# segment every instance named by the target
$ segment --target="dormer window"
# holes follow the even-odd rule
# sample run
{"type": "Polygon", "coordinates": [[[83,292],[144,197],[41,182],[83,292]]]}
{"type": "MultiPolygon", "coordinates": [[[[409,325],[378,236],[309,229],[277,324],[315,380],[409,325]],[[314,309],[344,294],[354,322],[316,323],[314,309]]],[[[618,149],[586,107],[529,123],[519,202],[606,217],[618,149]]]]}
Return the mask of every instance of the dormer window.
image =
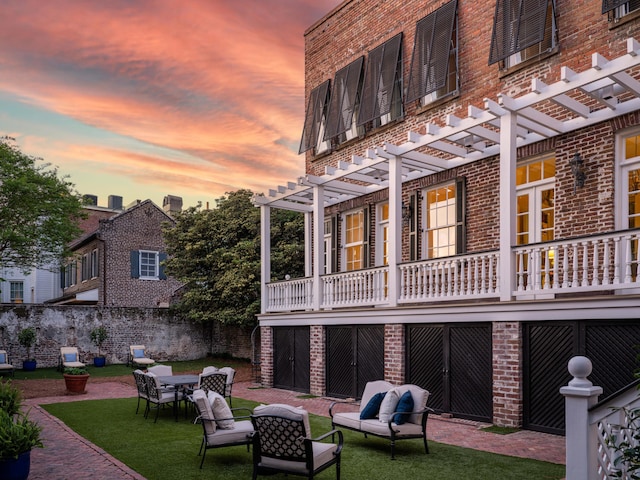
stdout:
{"type": "Polygon", "coordinates": [[[623,17],[635,11],[640,10],[640,0],[603,0],[602,7],[602,14],[608,13],[609,21],[617,22],[623,17]]]}

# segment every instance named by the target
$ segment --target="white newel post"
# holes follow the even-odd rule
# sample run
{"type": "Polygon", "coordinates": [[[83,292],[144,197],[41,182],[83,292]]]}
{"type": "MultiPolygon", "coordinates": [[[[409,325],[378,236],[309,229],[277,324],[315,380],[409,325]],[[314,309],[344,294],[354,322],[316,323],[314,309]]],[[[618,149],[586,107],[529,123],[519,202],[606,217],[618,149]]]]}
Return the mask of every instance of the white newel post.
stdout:
{"type": "Polygon", "coordinates": [[[597,459],[597,434],[595,427],[591,427],[589,423],[589,408],[595,404],[603,391],[602,387],[594,386],[586,377],[592,373],[592,363],[587,357],[577,356],[570,359],[568,366],[569,373],[574,377],[566,386],[560,388],[560,393],[565,396],[566,450],[566,480],[589,480],[596,479],[598,466],[597,459]]]}

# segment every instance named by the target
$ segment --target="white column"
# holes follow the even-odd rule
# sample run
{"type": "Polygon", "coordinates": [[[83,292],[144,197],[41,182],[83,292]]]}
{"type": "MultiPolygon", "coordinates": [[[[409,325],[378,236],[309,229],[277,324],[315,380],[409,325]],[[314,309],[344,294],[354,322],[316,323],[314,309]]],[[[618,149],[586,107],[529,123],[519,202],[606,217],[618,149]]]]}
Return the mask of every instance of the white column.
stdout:
{"type": "Polygon", "coordinates": [[[313,222],[313,233],[312,237],[313,247],[313,287],[312,291],[313,299],[312,306],[313,310],[319,310],[322,303],[322,286],[320,277],[323,272],[324,253],[324,187],[320,185],[314,185],[313,222]]]}
{"type": "Polygon", "coordinates": [[[515,113],[507,112],[500,119],[500,176],[499,202],[500,210],[500,237],[499,246],[500,258],[499,281],[501,301],[511,301],[514,288],[516,268],[515,261],[515,256],[512,252],[512,248],[515,244],[516,238],[515,220],[516,208],[515,177],[517,156],[516,139],[517,118],[515,113]]]}
{"type": "Polygon", "coordinates": [[[603,394],[603,389],[592,384],[586,377],[592,373],[592,363],[587,357],[577,356],[569,360],[568,369],[573,378],[566,387],[560,387],[560,393],[565,396],[565,416],[566,432],[565,436],[566,448],[566,480],[589,480],[598,478],[597,472],[598,468],[597,435],[597,430],[589,425],[589,408],[597,403],[599,395],[603,394]]]}
{"type": "Polygon", "coordinates": [[[268,293],[266,285],[270,282],[271,268],[270,222],[270,207],[262,204],[260,208],[261,216],[261,312],[262,314],[266,313],[266,309],[268,302],[268,293]]]}
{"type": "Polygon", "coordinates": [[[312,238],[313,216],[313,212],[304,212],[304,237],[305,259],[305,277],[311,277],[313,270],[313,243],[312,238]]]}
{"type": "Polygon", "coordinates": [[[397,301],[399,294],[399,274],[398,265],[401,261],[402,251],[402,162],[400,158],[396,156],[389,160],[389,237],[388,242],[389,253],[388,260],[389,264],[388,285],[388,306],[397,306],[397,301]]]}

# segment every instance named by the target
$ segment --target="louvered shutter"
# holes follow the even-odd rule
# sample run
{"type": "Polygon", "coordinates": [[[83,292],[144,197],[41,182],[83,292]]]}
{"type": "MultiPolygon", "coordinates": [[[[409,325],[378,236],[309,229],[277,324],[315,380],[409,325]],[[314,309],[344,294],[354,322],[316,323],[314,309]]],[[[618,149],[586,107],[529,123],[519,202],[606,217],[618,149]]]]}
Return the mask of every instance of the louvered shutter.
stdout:
{"type": "Polygon", "coordinates": [[[398,73],[398,63],[402,38],[402,32],[374,49],[369,53],[364,81],[363,92],[358,117],[357,125],[362,125],[389,113],[391,108],[394,86],[398,73]]]}
{"type": "Polygon", "coordinates": [[[167,259],[167,254],[163,252],[159,252],[159,279],[164,280],[168,279],[167,278],[166,276],[164,263],[167,259]]]}
{"type": "Polygon", "coordinates": [[[329,103],[324,140],[328,140],[337,136],[349,130],[352,125],[354,111],[360,91],[362,76],[362,68],[364,61],[364,57],[360,57],[355,61],[344,67],[337,72],[334,79],[331,98],[329,103]]]}
{"type": "Polygon", "coordinates": [[[330,273],[335,273],[339,271],[339,238],[338,233],[339,219],[338,215],[333,215],[331,218],[331,267],[330,273]]]}
{"type": "Polygon", "coordinates": [[[139,278],[140,276],[139,261],[139,251],[135,250],[134,251],[130,251],[131,273],[131,278],[139,278]]]}
{"type": "Polygon", "coordinates": [[[419,21],[416,27],[416,35],[412,57],[410,75],[406,100],[410,102],[418,99],[445,86],[447,77],[452,35],[456,17],[457,5],[457,0],[453,0],[439,8],[419,21]]]}
{"type": "Polygon", "coordinates": [[[419,214],[419,205],[420,193],[418,192],[410,196],[409,201],[411,216],[409,228],[410,256],[410,261],[415,261],[419,259],[418,255],[419,251],[418,247],[419,243],[419,230],[418,226],[419,214]]]}
{"type": "Polygon", "coordinates": [[[604,14],[628,2],[630,0],[603,0],[602,5],[602,14],[604,14]]]}
{"type": "Polygon", "coordinates": [[[466,253],[466,180],[465,176],[460,178],[456,179],[456,193],[455,191],[456,199],[456,253],[459,254],[466,253]]]}
{"type": "Polygon", "coordinates": [[[363,210],[363,257],[362,268],[369,268],[370,264],[370,238],[371,234],[370,215],[370,207],[364,207],[363,210]]]}
{"type": "Polygon", "coordinates": [[[305,120],[301,142],[299,150],[299,154],[307,151],[315,147],[317,143],[320,129],[325,111],[329,89],[330,80],[327,80],[312,90],[310,95],[305,116],[305,120]]]}
{"type": "Polygon", "coordinates": [[[549,0],[497,0],[496,5],[490,51],[489,65],[499,62],[516,53],[542,41],[544,37],[549,0]]]}

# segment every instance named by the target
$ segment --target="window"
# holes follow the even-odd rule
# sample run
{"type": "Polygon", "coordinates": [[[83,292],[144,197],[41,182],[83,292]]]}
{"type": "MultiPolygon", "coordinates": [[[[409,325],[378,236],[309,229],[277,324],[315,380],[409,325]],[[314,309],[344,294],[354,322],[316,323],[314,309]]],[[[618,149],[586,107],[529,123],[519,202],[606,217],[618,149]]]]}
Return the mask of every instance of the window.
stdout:
{"type": "Polygon", "coordinates": [[[333,236],[332,219],[328,219],[324,221],[324,269],[323,273],[326,274],[332,273],[332,266],[333,240],[333,236]]]}
{"type": "MultiPolygon", "coordinates": [[[[623,139],[622,147],[624,152],[618,166],[616,184],[620,186],[616,191],[616,212],[621,212],[616,217],[616,228],[621,230],[628,229],[640,229],[640,134],[634,134],[623,139]]],[[[637,241],[631,243],[629,252],[631,260],[631,276],[635,282],[640,262],[640,246],[637,241]]]]}
{"type": "Polygon", "coordinates": [[[503,68],[508,68],[552,50],[556,45],[557,35],[555,17],[554,0],[497,0],[494,21],[490,51],[489,65],[502,61],[503,68]]]}
{"type": "Polygon", "coordinates": [[[402,73],[401,51],[402,35],[401,33],[369,52],[364,80],[362,97],[358,115],[358,126],[371,122],[373,128],[384,125],[402,116],[402,95],[401,91],[402,73]]]}
{"type": "Polygon", "coordinates": [[[387,202],[382,204],[378,205],[377,216],[376,248],[376,265],[389,265],[389,237],[388,239],[389,231],[389,206],[387,202]]]}
{"type": "Polygon", "coordinates": [[[613,21],[615,22],[619,21],[622,17],[640,9],[640,0],[603,0],[602,7],[602,14],[608,13],[609,21],[613,21]]]}
{"type": "Polygon", "coordinates": [[[342,143],[356,137],[362,132],[362,128],[357,126],[356,116],[357,108],[360,103],[360,93],[362,88],[363,70],[364,56],[360,58],[338,71],[335,76],[331,96],[329,103],[327,117],[327,125],[324,134],[324,140],[330,140],[336,138],[337,143],[342,143]]]}
{"type": "Polygon", "coordinates": [[[408,102],[420,99],[423,105],[427,104],[454,92],[458,91],[457,58],[457,0],[453,0],[433,12],[419,21],[416,27],[416,35],[412,58],[407,97],[408,102]]]}
{"type": "Polygon", "coordinates": [[[130,251],[131,269],[131,277],[136,278],[149,280],[166,279],[162,263],[166,258],[166,254],[155,251],[144,250],[130,251]]]}
{"type": "Polygon", "coordinates": [[[320,153],[328,149],[329,142],[324,141],[326,121],[326,114],[329,91],[329,85],[330,81],[327,80],[311,91],[305,116],[305,122],[299,152],[302,153],[314,148],[314,154],[320,153]]]}
{"type": "Polygon", "coordinates": [[[22,281],[10,281],[10,301],[14,303],[22,303],[24,299],[24,285],[22,281]]]}
{"type": "Polygon", "coordinates": [[[348,213],[344,215],[344,236],[345,240],[344,245],[344,269],[347,271],[357,270],[365,267],[364,256],[365,219],[364,209],[359,211],[348,213]]]}
{"type": "Polygon", "coordinates": [[[85,281],[89,279],[90,266],[89,263],[89,255],[85,253],[82,257],[81,262],[81,281],[85,281]]]}
{"type": "Polygon", "coordinates": [[[75,285],[77,282],[77,262],[74,261],[67,264],[64,269],[64,288],[69,287],[75,285]]]}
{"type": "Polygon", "coordinates": [[[437,258],[449,256],[456,254],[456,191],[455,184],[450,184],[427,190],[425,195],[426,207],[426,246],[427,258],[437,258]]]}
{"type": "Polygon", "coordinates": [[[98,266],[98,251],[99,250],[95,249],[91,251],[90,262],[90,278],[97,278],[99,274],[98,266]]]}

